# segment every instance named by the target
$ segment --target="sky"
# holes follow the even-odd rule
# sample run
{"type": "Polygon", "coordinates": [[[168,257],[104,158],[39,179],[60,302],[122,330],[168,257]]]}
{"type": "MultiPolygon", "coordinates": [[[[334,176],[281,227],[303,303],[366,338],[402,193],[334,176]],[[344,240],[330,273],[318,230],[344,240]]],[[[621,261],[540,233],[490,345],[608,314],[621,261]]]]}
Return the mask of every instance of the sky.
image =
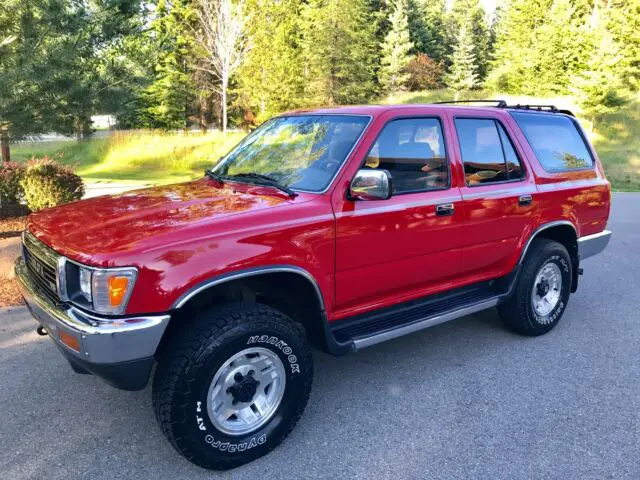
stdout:
{"type": "Polygon", "coordinates": [[[488,14],[492,14],[494,12],[496,4],[496,0],[480,0],[488,14]]]}

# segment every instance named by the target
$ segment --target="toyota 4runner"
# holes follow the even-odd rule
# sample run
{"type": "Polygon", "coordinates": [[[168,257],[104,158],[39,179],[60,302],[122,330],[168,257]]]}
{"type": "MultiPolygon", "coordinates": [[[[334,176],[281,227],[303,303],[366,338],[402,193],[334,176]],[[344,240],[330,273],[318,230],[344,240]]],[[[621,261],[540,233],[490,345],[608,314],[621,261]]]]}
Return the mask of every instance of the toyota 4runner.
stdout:
{"type": "Polygon", "coordinates": [[[510,106],[499,100],[490,106],[448,105],[363,106],[295,112],[274,118],[255,130],[199,180],[81,201],[33,214],[24,233],[22,256],[16,263],[17,276],[30,311],[76,372],[95,375],[126,391],[145,388],[156,365],[152,383],[153,407],[161,429],[178,452],[197,465],[213,469],[228,469],[260,457],[281,443],[300,418],[310,395],[313,367],[310,344],[339,356],[495,306],[507,328],[531,337],[549,332],[559,322],[577,285],[583,259],[603,251],[612,233],[605,230],[610,208],[610,189],[595,151],[572,113],[549,106],[510,106]]]}

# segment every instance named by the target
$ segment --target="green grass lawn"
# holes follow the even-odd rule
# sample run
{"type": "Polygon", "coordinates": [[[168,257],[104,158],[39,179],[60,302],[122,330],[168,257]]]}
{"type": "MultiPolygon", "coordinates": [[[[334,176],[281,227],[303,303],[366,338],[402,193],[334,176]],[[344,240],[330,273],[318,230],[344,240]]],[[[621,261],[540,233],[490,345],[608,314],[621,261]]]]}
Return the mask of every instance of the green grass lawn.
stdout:
{"type": "Polygon", "coordinates": [[[21,162],[47,155],[74,167],[76,172],[87,181],[141,182],[159,184],[186,181],[201,176],[204,170],[212,165],[244,137],[244,133],[230,132],[225,135],[219,132],[212,132],[204,134],[198,132],[174,133],[140,130],[115,132],[107,138],[97,138],[80,141],[26,142],[12,146],[12,159],[21,162]]]}
{"type": "MultiPolygon", "coordinates": [[[[232,132],[225,135],[219,132],[201,133],[169,133],[139,130],[116,132],[108,138],[97,138],[83,141],[27,142],[12,146],[12,156],[14,160],[23,161],[48,155],[75,167],[77,173],[87,181],[141,182],[159,184],[183,181],[196,178],[241,140],[245,134],[241,132],[232,132]]],[[[591,134],[592,140],[604,165],[607,176],[616,190],[640,190],[640,97],[636,97],[619,111],[605,116],[599,124],[596,132],[591,134]]],[[[570,97],[547,98],[517,97],[482,91],[462,92],[460,99],[502,98],[511,103],[537,103],[552,104],[572,110],[579,116],[580,112],[570,97]]],[[[412,92],[384,99],[383,103],[429,103],[453,99],[454,93],[445,89],[421,92],[412,92]]],[[[591,130],[589,123],[581,119],[587,131],[591,130]]]]}

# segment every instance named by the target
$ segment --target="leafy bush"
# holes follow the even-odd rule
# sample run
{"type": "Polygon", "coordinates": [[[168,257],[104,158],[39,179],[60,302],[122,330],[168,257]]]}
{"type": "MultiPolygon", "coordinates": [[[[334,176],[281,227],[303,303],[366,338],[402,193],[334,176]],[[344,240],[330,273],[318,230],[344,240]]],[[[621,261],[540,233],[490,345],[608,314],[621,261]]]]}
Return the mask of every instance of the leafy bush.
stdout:
{"type": "Polygon", "coordinates": [[[20,184],[24,192],[24,197],[28,206],[32,211],[36,211],[81,199],[84,194],[84,187],[82,179],[71,171],[69,167],[58,164],[48,157],[38,160],[32,160],[27,166],[20,184]]]}
{"type": "Polygon", "coordinates": [[[421,53],[412,58],[406,68],[409,78],[407,85],[410,91],[414,91],[428,89],[434,89],[440,87],[444,70],[444,66],[442,62],[436,62],[425,54],[421,53]]]}
{"type": "Polygon", "coordinates": [[[13,163],[2,163],[0,166],[0,205],[3,206],[18,204],[22,196],[22,190],[20,184],[20,182],[24,174],[24,168],[21,164],[13,163]]]}

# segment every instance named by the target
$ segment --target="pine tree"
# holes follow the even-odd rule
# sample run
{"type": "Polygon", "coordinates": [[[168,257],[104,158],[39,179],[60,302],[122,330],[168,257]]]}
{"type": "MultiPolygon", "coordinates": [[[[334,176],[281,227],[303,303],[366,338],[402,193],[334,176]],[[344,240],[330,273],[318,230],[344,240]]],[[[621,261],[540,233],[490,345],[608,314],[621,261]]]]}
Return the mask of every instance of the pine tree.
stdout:
{"type": "Polygon", "coordinates": [[[472,36],[464,25],[460,30],[457,38],[457,42],[452,57],[452,65],[445,78],[446,85],[456,91],[456,101],[461,90],[473,89],[479,85],[477,70],[476,61],[472,36]]]}
{"type": "Polygon", "coordinates": [[[302,6],[302,0],[283,0],[277,3],[270,0],[253,0],[248,3],[247,8],[253,18],[248,33],[252,43],[252,48],[242,68],[238,74],[238,93],[245,108],[257,113],[256,123],[260,123],[277,113],[304,105],[303,67],[300,46],[300,13],[302,6]]]}
{"type": "Polygon", "coordinates": [[[409,53],[413,46],[409,37],[409,30],[407,14],[407,8],[405,0],[394,0],[391,11],[389,21],[391,27],[381,47],[382,53],[380,81],[384,89],[389,93],[394,94],[404,89],[409,77],[406,68],[410,60],[409,53]]]}
{"type": "Polygon", "coordinates": [[[406,8],[408,23],[409,37],[412,44],[411,54],[416,54],[424,51],[429,40],[427,26],[419,5],[417,0],[406,0],[406,8]]]}
{"type": "Polygon", "coordinates": [[[535,66],[535,78],[529,79],[528,90],[538,94],[562,94],[567,92],[570,78],[583,68],[588,53],[583,51],[585,44],[581,24],[584,20],[578,16],[572,0],[555,0],[543,24],[536,30],[535,54],[531,58],[535,66]]]}
{"type": "Polygon", "coordinates": [[[453,50],[453,45],[447,30],[446,17],[446,7],[445,0],[416,0],[419,15],[423,20],[424,30],[420,36],[412,39],[418,52],[425,53],[432,59],[437,62],[444,61],[448,66],[450,63],[450,56],[453,50]]]}
{"type": "Polygon", "coordinates": [[[328,105],[366,103],[376,92],[375,76],[378,55],[375,40],[376,24],[373,20],[366,0],[309,0],[303,8],[302,21],[302,48],[307,105],[328,105]]]}
{"type": "MultiPolygon", "coordinates": [[[[449,24],[450,32],[455,33],[460,31],[464,27],[469,33],[473,47],[473,52],[475,59],[475,69],[479,82],[483,82],[485,79],[489,70],[489,30],[486,19],[486,13],[482,5],[479,0],[455,0],[449,15],[449,24]]],[[[455,45],[455,39],[451,42],[455,45]]]]}
{"type": "Polygon", "coordinates": [[[158,128],[175,129],[187,127],[190,108],[194,98],[194,84],[193,80],[194,68],[192,61],[194,57],[194,42],[189,23],[192,22],[193,14],[191,0],[176,0],[172,2],[165,0],[159,0],[157,5],[156,18],[152,23],[151,27],[158,50],[157,54],[154,80],[150,86],[143,92],[141,101],[147,118],[146,126],[158,128]]]}
{"type": "Polygon", "coordinates": [[[489,48],[490,34],[486,19],[486,13],[482,4],[478,3],[477,7],[473,9],[470,17],[471,31],[471,35],[473,43],[473,51],[476,58],[476,68],[479,82],[484,82],[489,71],[489,59],[490,53],[489,48]]]}
{"type": "Polygon", "coordinates": [[[627,99],[618,92],[622,90],[624,71],[620,72],[618,67],[623,56],[621,48],[615,43],[614,38],[608,28],[609,12],[599,8],[598,2],[595,2],[593,12],[589,24],[585,26],[582,37],[590,46],[590,56],[583,70],[575,74],[571,78],[569,90],[579,102],[583,113],[591,123],[592,132],[596,130],[598,120],[602,115],[613,111],[626,103],[627,99]]]}
{"type": "Polygon", "coordinates": [[[108,49],[136,28],[136,9],[140,5],[134,0],[121,0],[117,2],[102,2],[30,0],[1,0],[0,6],[0,149],[4,161],[10,161],[10,144],[27,136],[54,131],[62,134],[83,136],[91,133],[91,117],[113,91],[114,82],[123,82],[111,76],[113,64],[108,55],[108,49]]]}
{"type": "Polygon", "coordinates": [[[640,90],[640,0],[600,0],[596,0],[596,4],[602,3],[600,10],[607,8],[607,17],[606,26],[619,50],[620,59],[617,65],[617,69],[624,87],[636,92],[640,90]]]}
{"type": "Polygon", "coordinates": [[[536,93],[538,71],[533,60],[537,55],[538,43],[537,32],[547,19],[554,0],[511,0],[501,12],[500,22],[496,28],[496,40],[493,67],[487,82],[491,88],[507,93],[536,93]]]}

